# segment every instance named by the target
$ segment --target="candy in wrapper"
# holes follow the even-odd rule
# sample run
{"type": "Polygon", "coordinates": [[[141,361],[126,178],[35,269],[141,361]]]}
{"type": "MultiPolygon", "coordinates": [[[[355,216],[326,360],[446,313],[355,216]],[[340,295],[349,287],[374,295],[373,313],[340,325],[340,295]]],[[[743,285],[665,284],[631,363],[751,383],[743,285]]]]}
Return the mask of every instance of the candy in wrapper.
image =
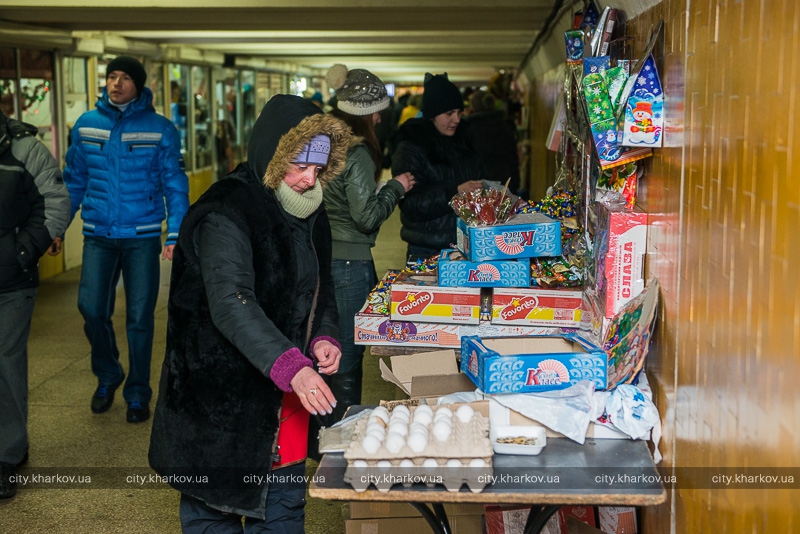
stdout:
{"type": "Polygon", "coordinates": [[[481,188],[473,191],[457,194],[451,199],[450,204],[458,217],[470,226],[490,226],[505,222],[514,214],[514,205],[511,197],[498,190],[490,188],[481,188]]]}

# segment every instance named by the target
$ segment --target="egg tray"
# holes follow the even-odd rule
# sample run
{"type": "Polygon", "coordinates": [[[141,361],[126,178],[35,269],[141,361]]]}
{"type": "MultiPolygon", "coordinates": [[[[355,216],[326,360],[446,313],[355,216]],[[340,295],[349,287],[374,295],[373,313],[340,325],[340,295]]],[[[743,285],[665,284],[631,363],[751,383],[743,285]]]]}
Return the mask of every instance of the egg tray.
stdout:
{"type": "MultiPolygon", "coordinates": [[[[399,460],[407,458],[412,460],[416,458],[461,459],[488,458],[490,465],[493,452],[491,442],[489,438],[489,419],[476,411],[467,423],[462,422],[454,413],[452,419],[453,424],[452,431],[447,440],[440,442],[433,436],[432,424],[427,425],[429,438],[427,445],[422,451],[416,452],[409,447],[407,443],[396,453],[390,452],[383,442],[375,453],[370,453],[363,448],[362,441],[365,435],[368,417],[358,421],[350,444],[343,455],[350,462],[357,460],[373,461],[386,460],[399,460]]],[[[412,421],[417,408],[410,409],[410,417],[412,421]]],[[[435,418],[438,407],[431,406],[435,418]]]]}
{"type": "Polygon", "coordinates": [[[472,493],[480,493],[488,484],[492,474],[491,457],[483,458],[484,465],[480,467],[473,467],[469,465],[476,458],[460,459],[461,466],[452,466],[453,461],[440,458],[434,458],[437,466],[423,465],[425,458],[411,459],[413,466],[400,465],[403,459],[372,461],[349,461],[342,480],[351,485],[356,492],[364,492],[372,485],[383,494],[398,486],[410,488],[415,484],[423,484],[430,489],[442,484],[448,492],[458,492],[465,484],[472,493]]]}
{"type": "MultiPolygon", "coordinates": [[[[454,413],[452,431],[447,440],[440,442],[433,436],[432,423],[428,425],[429,442],[421,452],[416,452],[406,444],[396,453],[390,452],[383,442],[375,453],[369,453],[362,447],[362,440],[366,433],[367,418],[358,421],[352,440],[343,456],[349,461],[344,476],[344,481],[349,484],[358,492],[363,492],[373,485],[379,492],[387,492],[394,486],[410,487],[415,483],[422,483],[429,487],[443,485],[448,491],[457,492],[466,484],[473,493],[481,492],[488,483],[492,470],[492,445],[489,439],[489,419],[475,412],[470,420],[464,424],[454,413]],[[483,465],[476,467],[469,464],[482,459],[483,465]],[[434,467],[429,460],[427,465],[422,465],[430,458],[437,463],[434,467]],[[461,464],[455,467],[453,460],[457,460],[461,464]],[[410,460],[413,465],[409,465],[403,460],[410,460]]],[[[412,408],[409,415],[412,422],[416,407],[412,408]]],[[[434,417],[438,407],[432,407],[434,417]]]]}

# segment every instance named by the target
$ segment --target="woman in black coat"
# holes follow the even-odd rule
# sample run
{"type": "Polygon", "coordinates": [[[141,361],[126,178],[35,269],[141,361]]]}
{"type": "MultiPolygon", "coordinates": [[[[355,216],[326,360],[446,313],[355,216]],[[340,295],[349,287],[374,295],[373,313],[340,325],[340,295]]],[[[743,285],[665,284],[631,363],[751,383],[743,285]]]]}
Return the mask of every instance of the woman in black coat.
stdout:
{"type": "Polygon", "coordinates": [[[466,125],[461,119],[464,108],[462,97],[457,87],[447,78],[447,74],[435,75],[426,73],[421,111],[423,117],[406,121],[398,131],[398,146],[392,158],[392,175],[409,172],[415,177],[416,185],[399,203],[401,211],[401,238],[408,243],[407,254],[408,262],[436,255],[456,241],[456,216],[448,201],[457,194],[482,188],[483,170],[480,159],[471,144],[466,125]]]}
{"type": "Polygon", "coordinates": [[[341,355],[331,262],[331,230],[322,202],[322,186],[342,171],[353,137],[345,124],[299,97],[278,94],[267,103],[253,128],[246,161],[224,179],[215,183],[189,210],[182,223],[174,258],[168,308],[167,346],[151,437],[149,460],[156,472],[182,493],[180,511],[183,532],[241,532],[241,519],[255,528],[279,522],[286,532],[303,533],[304,478],[309,415],[331,413],[336,401],[321,375],[336,373],[341,355]]]}

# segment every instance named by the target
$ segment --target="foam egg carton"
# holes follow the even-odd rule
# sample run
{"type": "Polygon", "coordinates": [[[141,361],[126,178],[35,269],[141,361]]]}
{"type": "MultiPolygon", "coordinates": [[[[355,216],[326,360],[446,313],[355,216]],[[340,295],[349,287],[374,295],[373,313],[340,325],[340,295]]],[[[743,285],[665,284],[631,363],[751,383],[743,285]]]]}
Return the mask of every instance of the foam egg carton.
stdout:
{"type": "Polygon", "coordinates": [[[489,437],[489,419],[464,405],[458,408],[445,406],[396,407],[390,412],[382,407],[375,408],[369,417],[358,421],[350,444],[343,455],[349,461],[343,479],[360,493],[372,486],[382,492],[388,491],[397,483],[409,488],[413,483],[423,483],[430,488],[441,484],[449,491],[458,491],[465,483],[472,492],[480,492],[487,484],[492,471],[492,447],[489,437]]]}

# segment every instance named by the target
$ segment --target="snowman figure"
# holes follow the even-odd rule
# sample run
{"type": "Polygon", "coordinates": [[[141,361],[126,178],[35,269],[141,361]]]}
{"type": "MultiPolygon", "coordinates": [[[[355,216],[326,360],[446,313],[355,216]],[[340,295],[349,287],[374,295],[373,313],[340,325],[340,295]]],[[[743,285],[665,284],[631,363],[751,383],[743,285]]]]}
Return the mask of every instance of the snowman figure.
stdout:
{"type": "Polygon", "coordinates": [[[639,101],[631,111],[634,121],[629,128],[630,135],[626,138],[631,143],[651,145],[655,144],[660,135],[661,128],[654,125],[652,119],[653,115],[652,108],[652,103],[644,101],[639,101]]]}

